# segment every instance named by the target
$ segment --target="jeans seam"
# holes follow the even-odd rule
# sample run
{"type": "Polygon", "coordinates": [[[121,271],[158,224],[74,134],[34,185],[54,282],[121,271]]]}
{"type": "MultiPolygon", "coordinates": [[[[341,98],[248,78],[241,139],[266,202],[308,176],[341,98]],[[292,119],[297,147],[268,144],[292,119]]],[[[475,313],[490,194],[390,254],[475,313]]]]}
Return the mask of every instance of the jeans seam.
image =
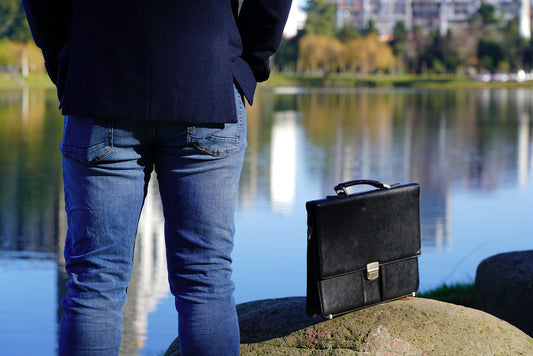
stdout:
{"type": "Polygon", "coordinates": [[[240,148],[240,140],[236,139],[237,143],[236,147],[232,149],[228,149],[223,151],[215,151],[204,147],[198,143],[196,142],[192,143],[193,146],[197,149],[203,152],[205,152],[214,157],[219,157],[223,156],[237,152],[240,148]]]}

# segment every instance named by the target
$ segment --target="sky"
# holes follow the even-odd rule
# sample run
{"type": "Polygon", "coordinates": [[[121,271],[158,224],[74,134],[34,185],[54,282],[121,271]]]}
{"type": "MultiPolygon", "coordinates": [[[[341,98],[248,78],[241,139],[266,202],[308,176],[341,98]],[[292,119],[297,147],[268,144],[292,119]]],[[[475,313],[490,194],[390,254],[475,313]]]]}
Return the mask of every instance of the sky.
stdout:
{"type": "Polygon", "coordinates": [[[291,9],[284,33],[285,37],[293,37],[296,33],[298,29],[303,27],[305,20],[306,15],[303,9],[306,4],[307,0],[293,0],[291,9]]]}

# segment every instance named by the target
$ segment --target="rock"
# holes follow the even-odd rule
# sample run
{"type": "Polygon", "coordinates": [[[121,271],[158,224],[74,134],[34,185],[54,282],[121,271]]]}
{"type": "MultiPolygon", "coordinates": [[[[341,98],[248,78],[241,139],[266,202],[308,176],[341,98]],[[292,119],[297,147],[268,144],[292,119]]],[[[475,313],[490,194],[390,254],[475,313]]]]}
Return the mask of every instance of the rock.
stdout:
{"type": "Polygon", "coordinates": [[[527,251],[511,252],[496,255],[488,258],[481,262],[477,269],[475,285],[476,287],[476,296],[479,308],[512,324],[531,336],[533,336],[533,250],[527,251]]]}
{"type": "MultiPolygon", "coordinates": [[[[241,355],[416,355],[533,355],[533,339],[512,325],[482,311],[424,298],[416,298],[406,301],[401,300],[370,307],[329,320],[310,317],[305,313],[305,297],[293,297],[289,298],[262,300],[241,304],[237,307],[241,330],[241,355]]],[[[165,355],[179,355],[177,342],[174,342],[165,355]]]]}

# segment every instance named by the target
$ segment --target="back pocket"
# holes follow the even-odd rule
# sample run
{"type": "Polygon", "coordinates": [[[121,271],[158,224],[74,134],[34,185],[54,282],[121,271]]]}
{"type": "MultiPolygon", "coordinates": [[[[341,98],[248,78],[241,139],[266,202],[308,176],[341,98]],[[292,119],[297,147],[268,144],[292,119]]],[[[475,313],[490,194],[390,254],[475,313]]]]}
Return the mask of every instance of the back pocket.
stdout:
{"type": "Polygon", "coordinates": [[[207,127],[195,126],[189,128],[191,142],[196,148],[213,156],[223,156],[238,151],[241,146],[241,141],[243,136],[241,122],[237,123],[225,124],[220,127],[207,127]]]}
{"type": "Polygon", "coordinates": [[[60,145],[60,149],[64,157],[68,157],[87,164],[95,163],[101,160],[113,152],[113,132],[111,120],[100,120],[92,117],[73,115],[68,115],[64,117],[63,132],[63,138],[60,145]]]}
{"type": "Polygon", "coordinates": [[[188,139],[191,144],[198,149],[216,157],[230,154],[239,150],[247,145],[246,137],[247,125],[246,111],[243,97],[234,85],[234,95],[236,108],[237,122],[233,123],[220,124],[201,126],[192,126],[188,128],[189,135],[188,139]]]}

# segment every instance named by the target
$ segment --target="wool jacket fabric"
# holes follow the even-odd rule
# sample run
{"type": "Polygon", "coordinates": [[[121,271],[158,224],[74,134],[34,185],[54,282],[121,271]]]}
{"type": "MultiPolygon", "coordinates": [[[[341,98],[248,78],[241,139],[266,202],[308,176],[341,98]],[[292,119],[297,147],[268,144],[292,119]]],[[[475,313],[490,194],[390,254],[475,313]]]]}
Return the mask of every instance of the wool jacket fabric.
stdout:
{"type": "Polygon", "coordinates": [[[62,113],[139,120],[180,122],[195,124],[236,122],[235,101],[233,89],[234,83],[251,105],[257,82],[266,80],[270,72],[268,64],[269,58],[279,47],[292,0],[243,0],[239,10],[239,0],[90,0],[22,0],[34,40],[43,52],[46,67],[51,79],[56,85],[62,113]]]}

